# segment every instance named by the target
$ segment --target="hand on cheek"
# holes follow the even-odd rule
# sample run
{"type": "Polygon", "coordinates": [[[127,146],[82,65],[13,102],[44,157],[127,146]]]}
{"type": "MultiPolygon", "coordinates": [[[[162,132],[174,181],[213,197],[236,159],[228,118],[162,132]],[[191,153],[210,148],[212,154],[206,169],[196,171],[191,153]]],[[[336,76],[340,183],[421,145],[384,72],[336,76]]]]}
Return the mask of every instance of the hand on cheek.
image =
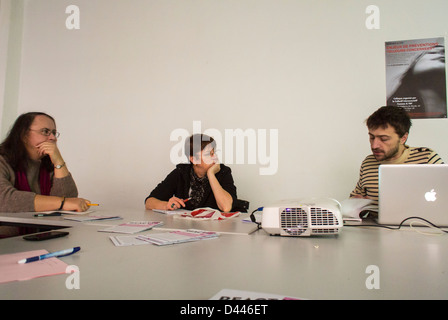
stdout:
{"type": "Polygon", "coordinates": [[[56,164],[60,164],[58,163],[63,162],[62,157],[57,146],[55,142],[51,142],[48,141],[41,143],[37,146],[39,157],[43,157],[46,155],[48,155],[53,163],[56,164]]]}

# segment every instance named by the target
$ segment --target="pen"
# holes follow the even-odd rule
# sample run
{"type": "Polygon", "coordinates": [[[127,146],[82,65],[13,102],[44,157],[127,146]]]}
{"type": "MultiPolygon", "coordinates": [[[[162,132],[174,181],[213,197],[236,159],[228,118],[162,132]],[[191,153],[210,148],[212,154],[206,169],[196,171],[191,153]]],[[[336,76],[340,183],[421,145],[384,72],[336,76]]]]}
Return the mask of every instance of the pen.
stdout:
{"type": "MultiPolygon", "coordinates": [[[[190,200],[191,198],[192,197],[185,199],[183,201],[184,203],[190,200]]],[[[175,204],[174,202],[171,206],[172,209],[175,205],[175,204]]]]}
{"type": "Polygon", "coordinates": [[[59,216],[63,215],[59,212],[53,212],[49,213],[46,214],[44,213],[39,214],[35,214],[34,217],[40,217],[55,216],[59,216]]]}
{"type": "Polygon", "coordinates": [[[61,257],[70,255],[75,253],[79,251],[81,247],[75,247],[73,248],[59,251],[42,255],[28,258],[18,261],[19,264],[23,264],[41,260],[53,257],[61,257]]]}
{"type": "Polygon", "coordinates": [[[99,206],[99,204],[97,204],[89,203],[88,206],[99,206]]]}

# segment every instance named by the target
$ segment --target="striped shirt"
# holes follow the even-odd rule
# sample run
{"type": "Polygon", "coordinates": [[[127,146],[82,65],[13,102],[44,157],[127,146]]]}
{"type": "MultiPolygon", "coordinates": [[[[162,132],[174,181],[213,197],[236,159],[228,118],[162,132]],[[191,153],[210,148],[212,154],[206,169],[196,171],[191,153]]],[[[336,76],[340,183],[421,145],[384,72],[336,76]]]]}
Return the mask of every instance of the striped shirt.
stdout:
{"type": "Polygon", "coordinates": [[[402,155],[397,159],[389,161],[377,161],[373,155],[373,154],[366,157],[362,163],[360,170],[358,182],[354,190],[350,193],[350,197],[360,195],[364,197],[366,196],[373,201],[372,205],[378,205],[378,169],[381,164],[443,164],[443,161],[439,155],[431,149],[424,147],[418,147],[420,148],[406,146],[406,148],[402,155]]]}

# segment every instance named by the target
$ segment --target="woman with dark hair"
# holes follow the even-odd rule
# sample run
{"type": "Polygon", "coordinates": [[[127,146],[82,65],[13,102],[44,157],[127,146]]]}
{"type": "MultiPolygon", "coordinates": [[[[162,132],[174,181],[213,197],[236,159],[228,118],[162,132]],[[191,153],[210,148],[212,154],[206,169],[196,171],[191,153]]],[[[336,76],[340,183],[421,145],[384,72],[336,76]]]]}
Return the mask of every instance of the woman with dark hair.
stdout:
{"type": "Polygon", "coordinates": [[[187,164],[178,164],[174,170],[160,183],[156,187],[145,200],[145,205],[146,209],[174,210],[182,207],[189,210],[193,210],[197,208],[208,207],[225,212],[236,210],[241,211],[236,207],[238,202],[236,190],[230,168],[224,165],[219,163],[215,151],[216,144],[213,138],[202,134],[195,134],[185,141],[185,153],[190,162],[187,164]]]}
{"type": "Polygon", "coordinates": [[[77,187],[57,146],[57,139],[60,133],[56,131],[55,120],[47,114],[39,112],[29,112],[18,117],[5,140],[0,145],[0,212],[37,212],[55,210],[65,210],[81,212],[86,211],[89,207],[89,201],[78,197],[77,187]]]}

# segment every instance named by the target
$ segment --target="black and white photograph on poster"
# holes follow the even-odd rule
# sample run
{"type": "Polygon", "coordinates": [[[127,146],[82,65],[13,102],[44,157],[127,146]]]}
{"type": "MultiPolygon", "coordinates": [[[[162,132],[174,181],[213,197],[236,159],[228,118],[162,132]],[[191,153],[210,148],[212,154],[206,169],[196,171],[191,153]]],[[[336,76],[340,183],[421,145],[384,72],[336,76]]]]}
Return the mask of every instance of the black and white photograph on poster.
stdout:
{"type": "Polygon", "coordinates": [[[386,84],[387,104],[402,107],[407,111],[411,118],[419,119],[428,118],[447,118],[446,77],[444,37],[438,37],[438,38],[432,38],[386,42],[385,46],[386,68],[386,84]]]}

